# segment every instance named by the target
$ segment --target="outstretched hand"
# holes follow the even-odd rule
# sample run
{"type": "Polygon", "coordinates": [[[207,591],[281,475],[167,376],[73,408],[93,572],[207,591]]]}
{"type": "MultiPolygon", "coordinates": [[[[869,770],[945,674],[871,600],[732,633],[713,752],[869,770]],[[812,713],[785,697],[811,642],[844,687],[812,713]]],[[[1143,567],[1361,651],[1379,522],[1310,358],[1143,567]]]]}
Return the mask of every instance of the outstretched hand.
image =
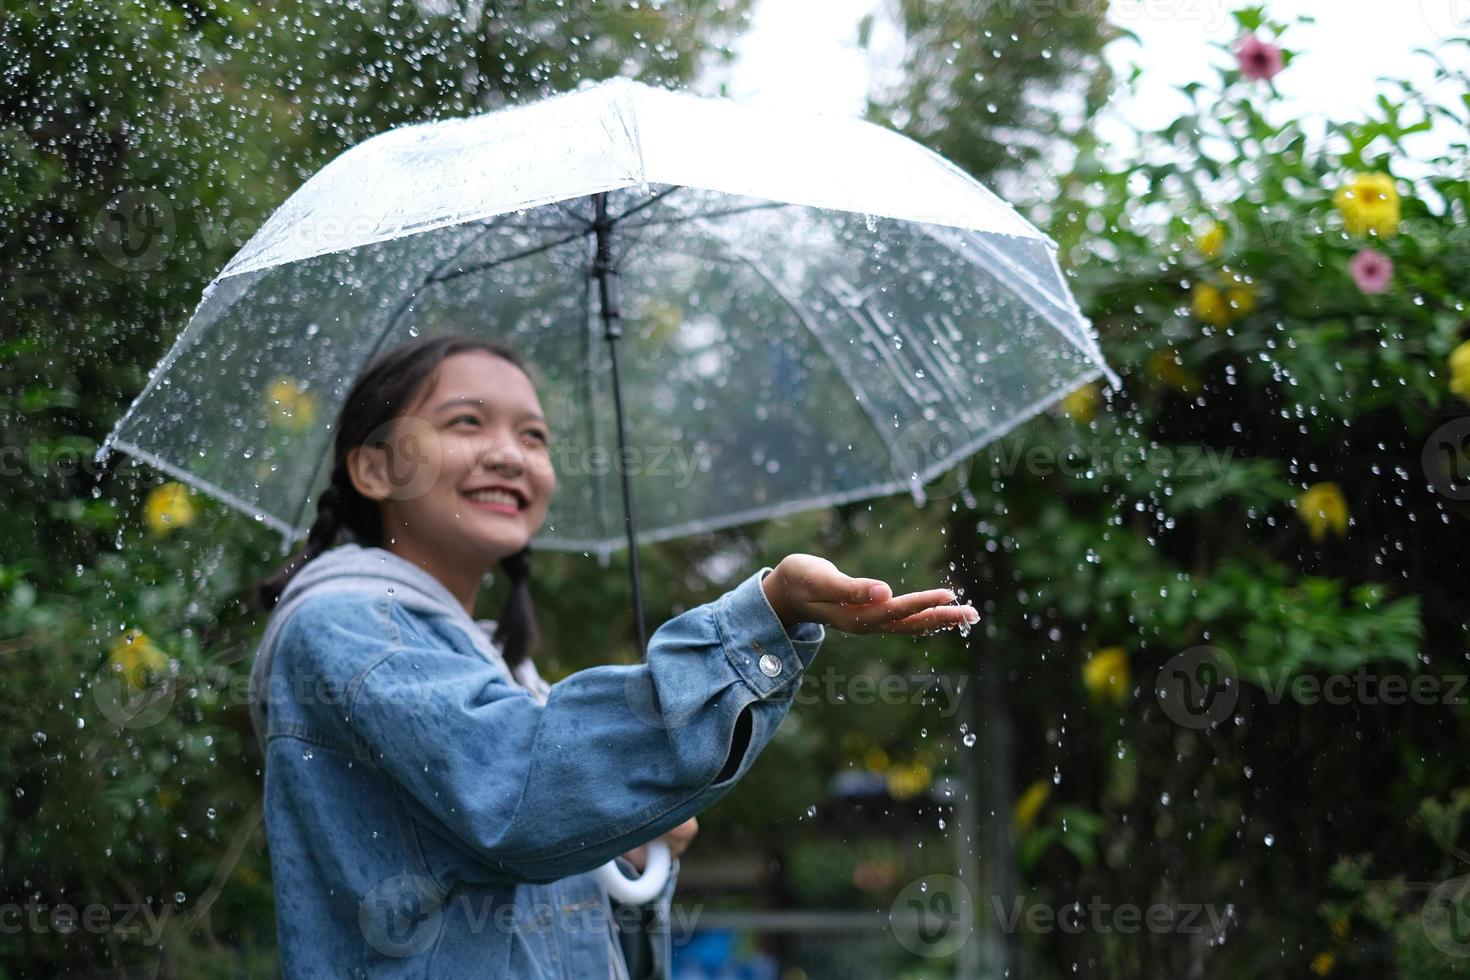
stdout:
{"type": "Polygon", "coordinates": [[[955,605],[957,598],[952,590],[940,588],[894,596],[889,585],[877,579],[848,577],[827,559],[807,554],[792,554],[783,559],[762,581],[762,587],[774,611],[788,630],[798,622],[814,622],[853,634],[879,633],[914,634],[972,624],[979,619],[978,613],[971,605],[955,605]]]}

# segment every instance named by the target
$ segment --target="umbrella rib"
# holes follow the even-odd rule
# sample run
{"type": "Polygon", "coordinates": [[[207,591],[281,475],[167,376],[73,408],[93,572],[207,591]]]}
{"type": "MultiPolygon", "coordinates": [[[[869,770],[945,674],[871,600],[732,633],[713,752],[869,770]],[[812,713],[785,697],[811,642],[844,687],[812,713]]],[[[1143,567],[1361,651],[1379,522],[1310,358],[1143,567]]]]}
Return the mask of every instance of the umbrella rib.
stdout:
{"type": "Polygon", "coordinates": [[[424,286],[448,282],[466,275],[487,270],[544,252],[587,236],[588,231],[579,231],[566,237],[480,264],[457,270],[453,273],[441,274],[443,269],[462,254],[463,249],[441,267],[425,282],[424,286]]]}
{"type": "Polygon", "coordinates": [[[785,202],[768,202],[704,213],[681,213],[674,217],[664,218],[649,218],[635,224],[635,227],[643,227],[656,224],[675,223],[726,217],[755,211],[787,208],[793,206],[785,202]]]}
{"type": "Polygon", "coordinates": [[[676,184],[671,186],[666,190],[662,191],[649,199],[637,205],[612,219],[614,226],[631,216],[658,203],[671,194],[678,190],[687,189],[687,185],[680,185],[676,184]]]}

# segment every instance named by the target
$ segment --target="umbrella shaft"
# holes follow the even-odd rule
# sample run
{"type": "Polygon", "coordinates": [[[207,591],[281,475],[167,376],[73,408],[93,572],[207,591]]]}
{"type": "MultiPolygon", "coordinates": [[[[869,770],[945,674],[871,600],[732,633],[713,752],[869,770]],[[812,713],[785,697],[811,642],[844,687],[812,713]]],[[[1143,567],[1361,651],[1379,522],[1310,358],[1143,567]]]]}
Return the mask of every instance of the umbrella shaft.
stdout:
{"type": "MultiPolygon", "coordinates": [[[[595,195],[597,250],[594,272],[598,279],[605,338],[608,346],[612,378],[620,462],[627,459],[625,415],[622,397],[617,342],[621,337],[617,271],[612,258],[612,224],[607,215],[605,192],[595,195]]],[[[646,629],[641,591],[641,577],[636,540],[635,508],[630,474],[626,465],[620,465],[631,580],[637,633],[637,648],[640,658],[646,653],[646,629]]]]}

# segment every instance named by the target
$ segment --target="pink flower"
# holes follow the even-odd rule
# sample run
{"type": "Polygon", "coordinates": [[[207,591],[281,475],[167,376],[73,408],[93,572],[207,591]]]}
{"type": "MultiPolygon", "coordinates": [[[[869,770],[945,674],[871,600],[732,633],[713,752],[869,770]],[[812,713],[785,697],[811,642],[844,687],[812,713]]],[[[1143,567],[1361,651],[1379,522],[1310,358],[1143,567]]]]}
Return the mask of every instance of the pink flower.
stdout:
{"type": "Polygon", "coordinates": [[[1238,64],[1243,77],[1251,81],[1270,80],[1284,68],[1284,56],[1281,48],[1273,44],[1261,40],[1252,34],[1248,34],[1239,41],[1236,50],[1238,64]]]}
{"type": "Polygon", "coordinates": [[[1387,291],[1391,283],[1393,271],[1393,264],[1387,256],[1376,250],[1369,248],[1363,248],[1350,260],[1349,269],[1358,288],[1365,294],[1380,294],[1387,291]]]}

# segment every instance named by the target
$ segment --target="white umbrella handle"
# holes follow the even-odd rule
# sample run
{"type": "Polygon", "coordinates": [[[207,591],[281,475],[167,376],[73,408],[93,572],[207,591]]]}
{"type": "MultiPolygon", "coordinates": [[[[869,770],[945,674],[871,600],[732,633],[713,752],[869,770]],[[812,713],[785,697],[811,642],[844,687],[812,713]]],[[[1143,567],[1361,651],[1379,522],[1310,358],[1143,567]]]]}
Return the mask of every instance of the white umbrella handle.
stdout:
{"type": "Polygon", "coordinates": [[[660,840],[654,840],[647,845],[647,857],[643,873],[637,878],[628,878],[617,865],[616,861],[610,861],[595,870],[598,880],[612,897],[625,904],[641,904],[650,901],[662,891],[667,883],[671,867],[671,855],[667,844],[660,840]]]}

